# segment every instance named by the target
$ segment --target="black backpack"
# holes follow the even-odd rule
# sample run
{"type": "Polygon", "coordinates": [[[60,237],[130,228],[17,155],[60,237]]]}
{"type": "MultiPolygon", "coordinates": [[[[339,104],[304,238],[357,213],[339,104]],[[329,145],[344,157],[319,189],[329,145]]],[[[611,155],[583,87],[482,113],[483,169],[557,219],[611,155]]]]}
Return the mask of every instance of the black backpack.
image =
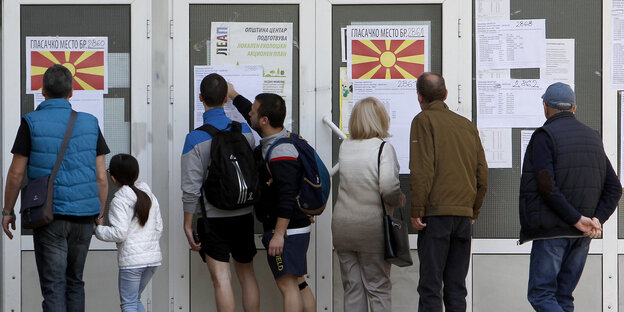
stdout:
{"type": "MultiPolygon", "coordinates": [[[[260,186],[257,162],[252,149],[242,132],[242,127],[241,123],[233,121],[222,131],[211,125],[206,124],[196,129],[210,133],[212,139],[210,156],[211,163],[208,170],[208,175],[202,186],[202,193],[208,202],[219,209],[228,210],[234,210],[250,206],[258,202],[260,198],[260,186]]],[[[206,211],[202,200],[200,200],[203,212],[206,211]]]]}

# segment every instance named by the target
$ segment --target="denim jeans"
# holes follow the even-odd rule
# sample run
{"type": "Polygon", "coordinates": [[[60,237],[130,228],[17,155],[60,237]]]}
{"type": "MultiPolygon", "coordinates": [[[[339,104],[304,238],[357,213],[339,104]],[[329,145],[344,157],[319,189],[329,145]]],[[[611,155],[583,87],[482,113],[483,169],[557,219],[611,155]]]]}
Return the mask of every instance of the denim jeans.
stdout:
{"type": "Polygon", "coordinates": [[[446,312],[466,312],[466,301],[467,291],[465,282],[469,267],[470,257],[472,227],[471,218],[464,216],[430,216],[423,218],[423,222],[427,224],[425,228],[419,231],[417,243],[420,266],[420,277],[417,290],[420,294],[418,312],[442,312],[442,302],[446,312]]]}
{"type": "Polygon", "coordinates": [[[35,229],[33,235],[35,255],[41,290],[44,299],[42,306],[44,312],[80,312],[85,311],[85,300],[83,276],[83,271],[94,227],[94,224],[83,224],[62,220],[56,220],[45,226],[35,229]]]}
{"type": "Polygon", "coordinates": [[[155,265],[151,267],[147,267],[131,269],[120,269],[118,281],[119,285],[120,299],[122,312],[145,312],[146,310],[140,300],[141,294],[152,277],[157,267],[155,265]]]}
{"type": "Polygon", "coordinates": [[[581,238],[560,238],[537,240],[533,241],[530,259],[530,266],[527,298],[537,312],[549,312],[574,311],[572,294],[581,276],[587,257],[591,238],[583,237],[581,238]]]}

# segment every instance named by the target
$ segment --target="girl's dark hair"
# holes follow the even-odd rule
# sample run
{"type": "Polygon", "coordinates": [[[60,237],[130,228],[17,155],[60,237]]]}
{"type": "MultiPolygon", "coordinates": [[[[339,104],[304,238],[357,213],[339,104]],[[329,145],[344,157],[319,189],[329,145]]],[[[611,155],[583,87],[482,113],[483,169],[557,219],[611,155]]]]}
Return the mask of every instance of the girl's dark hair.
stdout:
{"type": "Polygon", "coordinates": [[[112,157],[110,161],[109,168],[110,175],[113,176],[118,183],[129,186],[135,193],[137,197],[134,216],[138,219],[140,225],[144,226],[148,219],[150,210],[152,205],[151,198],[144,192],[140,190],[134,185],[139,175],[139,166],[136,158],[128,154],[117,154],[112,157]]]}

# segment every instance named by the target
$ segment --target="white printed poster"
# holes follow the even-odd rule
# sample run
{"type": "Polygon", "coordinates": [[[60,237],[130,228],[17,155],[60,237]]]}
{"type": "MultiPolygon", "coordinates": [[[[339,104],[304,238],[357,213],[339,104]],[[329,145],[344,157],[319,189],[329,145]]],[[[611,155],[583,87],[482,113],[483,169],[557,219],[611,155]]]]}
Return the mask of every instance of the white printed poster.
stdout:
{"type": "MultiPolygon", "coordinates": [[[[96,117],[102,134],[104,134],[104,112],[103,108],[104,106],[103,91],[90,91],[78,90],[73,92],[72,96],[69,100],[74,111],[88,113],[96,117]]],[[[34,108],[36,109],[39,105],[39,104],[45,100],[41,92],[39,92],[34,94],[34,108]]]]}
{"type": "Polygon", "coordinates": [[[612,75],[612,89],[617,90],[624,90],[624,0],[612,0],[612,38],[611,43],[612,47],[612,51],[611,55],[612,59],[612,69],[611,67],[612,75]]]}
{"type": "Polygon", "coordinates": [[[545,90],[545,81],[537,79],[482,79],[477,81],[477,121],[479,128],[499,128],[503,127],[518,128],[534,128],[541,127],[546,120],[543,109],[541,96],[545,90]]]}
{"type": "Polygon", "coordinates": [[[478,70],[491,69],[538,68],[542,68],[546,66],[546,50],[545,19],[532,19],[530,20],[481,21],[476,21],[476,65],[478,70]]]}
{"type": "Polygon", "coordinates": [[[535,130],[522,130],[521,133],[521,159],[520,157],[521,163],[521,167],[520,167],[522,170],[527,147],[533,134],[535,130]]]}
{"type": "Polygon", "coordinates": [[[429,70],[430,62],[430,30],[429,25],[348,25],[347,30],[347,65],[348,77],[353,80],[370,79],[378,80],[393,79],[417,79],[420,74],[429,70]]]}
{"type": "Polygon", "coordinates": [[[380,100],[384,105],[390,117],[390,126],[389,130],[391,137],[387,140],[395,148],[400,166],[400,174],[409,174],[409,144],[411,125],[413,119],[421,110],[420,106],[417,99],[416,80],[399,79],[375,80],[361,80],[353,80],[353,102],[356,103],[360,100],[367,97],[374,97],[380,100]]]}
{"type": "MultiPolygon", "coordinates": [[[[292,128],[292,88],[293,74],[292,65],[293,27],[292,23],[265,23],[231,22],[211,22],[210,55],[210,65],[262,65],[263,86],[261,92],[275,93],[283,97],[287,108],[285,123],[287,130],[292,128]]],[[[235,85],[237,89],[241,86],[235,85]]],[[[253,100],[254,96],[248,99],[253,100]]]]}
{"type": "MultiPolygon", "coordinates": [[[[203,125],[203,114],[205,110],[204,106],[199,97],[200,93],[200,84],[204,77],[212,73],[216,73],[224,77],[226,81],[230,82],[234,85],[237,92],[252,102],[257,94],[262,93],[263,83],[262,66],[258,65],[237,66],[235,65],[224,65],[220,66],[194,66],[194,129],[203,125]]],[[[228,98],[224,106],[225,113],[231,119],[242,123],[246,123],[245,117],[241,115],[233,104],[232,100],[228,98]]],[[[256,143],[259,143],[260,138],[258,134],[252,130],[256,139],[256,143]]]]}
{"type": "Polygon", "coordinates": [[[512,168],[512,128],[479,128],[479,133],[482,145],[483,146],[487,162],[489,168],[512,168]]]}
{"type": "Polygon", "coordinates": [[[574,91],[575,84],[575,52],[574,48],[575,44],[575,39],[547,39],[547,44],[546,55],[547,59],[545,68],[540,69],[540,73],[544,73],[539,77],[546,81],[546,86],[556,82],[560,82],[565,83],[571,86],[574,91]]]}
{"type": "Polygon", "coordinates": [[[69,69],[73,77],[73,91],[91,91],[106,94],[108,90],[108,37],[26,37],[26,93],[31,94],[40,93],[42,89],[43,75],[48,68],[55,64],[60,64],[69,69]]]}

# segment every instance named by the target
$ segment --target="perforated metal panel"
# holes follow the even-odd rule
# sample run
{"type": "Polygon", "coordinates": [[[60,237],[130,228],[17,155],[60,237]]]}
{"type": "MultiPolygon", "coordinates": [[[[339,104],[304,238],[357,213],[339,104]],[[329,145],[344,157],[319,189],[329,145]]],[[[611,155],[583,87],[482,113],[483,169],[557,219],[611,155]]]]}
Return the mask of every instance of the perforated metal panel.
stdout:
{"type": "MultiPolygon", "coordinates": [[[[510,19],[546,19],[546,39],[560,39],[575,38],[575,89],[578,108],[576,112],[577,119],[596,130],[601,132],[602,126],[602,9],[600,1],[578,1],[571,5],[569,1],[561,0],[544,1],[540,0],[511,0],[510,19]]],[[[488,191],[478,220],[473,227],[473,238],[517,238],[520,230],[518,215],[518,198],[521,172],[520,163],[520,133],[522,129],[512,129],[513,157],[513,169],[489,169],[488,191]]],[[[540,78],[538,69],[511,70],[511,78],[540,78]]],[[[475,75],[476,53],[473,49],[473,120],[477,119],[475,75]]]]}

